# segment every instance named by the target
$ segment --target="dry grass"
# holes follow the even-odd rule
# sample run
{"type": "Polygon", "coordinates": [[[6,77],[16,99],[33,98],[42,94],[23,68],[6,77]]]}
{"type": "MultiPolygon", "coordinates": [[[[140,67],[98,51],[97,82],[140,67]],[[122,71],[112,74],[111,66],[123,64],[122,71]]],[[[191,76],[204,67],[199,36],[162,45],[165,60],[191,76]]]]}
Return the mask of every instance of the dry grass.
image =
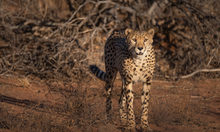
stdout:
{"type": "Polygon", "coordinates": [[[152,104],[151,108],[153,112],[152,115],[152,123],[157,124],[155,125],[164,124],[168,124],[166,123],[178,125],[184,124],[190,121],[191,118],[192,120],[192,115],[195,114],[196,110],[200,109],[198,104],[194,106],[190,106],[190,95],[166,95],[158,97],[157,96],[152,98],[152,104]]]}

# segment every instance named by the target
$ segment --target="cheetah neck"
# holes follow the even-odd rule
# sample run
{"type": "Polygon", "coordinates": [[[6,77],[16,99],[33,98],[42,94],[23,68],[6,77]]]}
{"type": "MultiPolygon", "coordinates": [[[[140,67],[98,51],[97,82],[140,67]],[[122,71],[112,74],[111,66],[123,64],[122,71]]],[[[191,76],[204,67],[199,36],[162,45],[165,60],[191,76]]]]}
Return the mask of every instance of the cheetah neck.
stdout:
{"type": "Polygon", "coordinates": [[[137,66],[139,66],[143,64],[145,59],[144,53],[143,55],[139,55],[134,58],[133,59],[134,64],[137,66]]]}
{"type": "Polygon", "coordinates": [[[138,55],[134,57],[133,56],[133,61],[136,66],[140,66],[144,63],[145,63],[147,57],[151,56],[152,52],[151,53],[152,49],[153,51],[152,46],[149,46],[145,51],[143,54],[144,55],[138,55]]]}

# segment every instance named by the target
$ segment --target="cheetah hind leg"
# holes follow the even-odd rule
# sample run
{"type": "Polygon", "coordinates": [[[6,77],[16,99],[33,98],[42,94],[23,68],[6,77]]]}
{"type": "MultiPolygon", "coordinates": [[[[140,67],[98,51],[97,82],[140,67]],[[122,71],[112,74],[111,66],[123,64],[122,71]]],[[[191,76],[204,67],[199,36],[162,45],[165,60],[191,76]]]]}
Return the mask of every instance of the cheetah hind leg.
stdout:
{"type": "Polygon", "coordinates": [[[123,83],[122,85],[122,89],[120,98],[119,102],[120,106],[120,111],[119,109],[120,114],[121,122],[122,127],[126,127],[127,125],[127,113],[126,102],[125,89],[123,83]]]}
{"type": "Polygon", "coordinates": [[[107,120],[110,121],[112,120],[111,114],[110,112],[112,108],[112,99],[111,101],[112,92],[113,84],[117,74],[117,70],[112,70],[111,72],[107,71],[106,72],[106,83],[105,87],[106,91],[106,108],[107,120]]]}

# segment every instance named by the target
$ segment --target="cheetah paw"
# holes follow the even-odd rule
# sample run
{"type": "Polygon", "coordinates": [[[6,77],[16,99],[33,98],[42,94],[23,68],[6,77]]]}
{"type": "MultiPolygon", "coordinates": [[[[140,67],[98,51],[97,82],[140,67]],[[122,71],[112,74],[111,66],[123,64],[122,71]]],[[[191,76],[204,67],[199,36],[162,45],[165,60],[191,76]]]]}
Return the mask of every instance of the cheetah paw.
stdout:
{"type": "Polygon", "coordinates": [[[145,127],[143,128],[142,126],[141,131],[142,132],[153,132],[153,130],[149,127],[145,127]]]}
{"type": "Polygon", "coordinates": [[[136,128],[125,128],[123,132],[136,132],[136,128]]]}

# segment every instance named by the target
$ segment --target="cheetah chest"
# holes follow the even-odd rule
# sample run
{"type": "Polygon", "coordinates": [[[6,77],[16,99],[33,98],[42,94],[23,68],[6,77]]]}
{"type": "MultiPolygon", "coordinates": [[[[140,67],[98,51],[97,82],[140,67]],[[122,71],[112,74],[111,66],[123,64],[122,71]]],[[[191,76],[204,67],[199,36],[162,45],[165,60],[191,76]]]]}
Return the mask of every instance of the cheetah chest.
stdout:
{"type": "Polygon", "coordinates": [[[148,70],[147,66],[146,61],[145,59],[141,59],[139,60],[135,60],[133,64],[132,71],[131,69],[132,80],[133,82],[144,81],[145,81],[148,76],[148,70]]]}

